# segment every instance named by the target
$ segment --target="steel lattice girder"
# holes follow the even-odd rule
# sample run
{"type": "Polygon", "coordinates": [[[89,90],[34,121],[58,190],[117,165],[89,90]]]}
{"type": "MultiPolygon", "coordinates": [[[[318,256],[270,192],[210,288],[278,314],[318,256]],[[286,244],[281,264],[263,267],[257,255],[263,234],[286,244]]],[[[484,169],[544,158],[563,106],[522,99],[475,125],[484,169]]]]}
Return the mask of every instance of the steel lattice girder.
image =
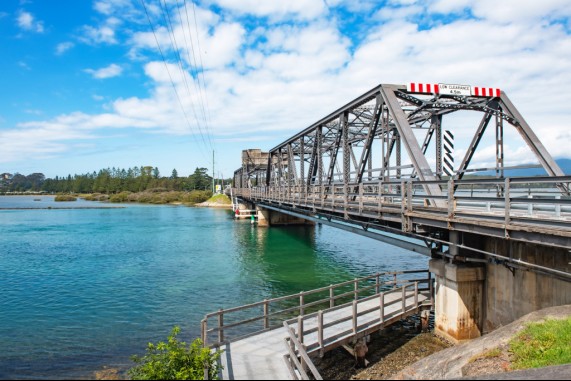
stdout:
{"type": "MultiPolygon", "coordinates": [[[[446,115],[462,111],[475,111],[484,113],[481,124],[475,131],[468,155],[464,159],[458,172],[461,178],[478,146],[479,139],[490,118],[496,116],[516,128],[549,175],[556,176],[564,174],[503,91],[499,97],[482,97],[435,95],[427,99],[407,92],[405,85],[379,85],[270,150],[266,179],[266,186],[303,184],[307,186],[323,184],[327,185],[348,183],[357,184],[362,182],[364,169],[368,166],[370,173],[375,173],[374,179],[395,181],[416,177],[422,181],[438,180],[441,175],[439,162],[431,167],[426,156],[427,148],[435,128],[439,139],[441,124],[446,115]],[[412,165],[403,167],[395,156],[400,153],[401,143],[405,150],[412,165]],[[425,129],[428,133],[422,146],[411,129],[425,129]],[[375,141],[386,145],[385,156],[381,155],[375,141]],[[411,170],[407,174],[401,174],[405,167],[411,170]],[[343,133],[344,123],[347,129],[345,139],[343,133]],[[395,174],[384,177],[385,172],[395,174]],[[300,170],[303,159],[304,171],[300,170]],[[391,167],[390,162],[398,164],[391,167]]],[[[443,194],[438,186],[428,184],[424,186],[426,194],[437,196],[443,194]]]]}

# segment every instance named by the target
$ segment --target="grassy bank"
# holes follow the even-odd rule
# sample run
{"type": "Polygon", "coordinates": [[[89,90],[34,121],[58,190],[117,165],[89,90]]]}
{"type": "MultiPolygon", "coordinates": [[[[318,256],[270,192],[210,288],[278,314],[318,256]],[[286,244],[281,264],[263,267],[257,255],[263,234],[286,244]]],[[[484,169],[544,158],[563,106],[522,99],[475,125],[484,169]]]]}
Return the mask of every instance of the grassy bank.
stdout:
{"type": "Polygon", "coordinates": [[[218,194],[209,198],[206,202],[209,203],[221,205],[231,205],[231,201],[229,197],[227,195],[223,194],[218,194]]]}
{"type": "Polygon", "coordinates": [[[191,205],[209,200],[213,192],[207,191],[202,191],[194,190],[189,192],[175,191],[148,191],[135,193],[129,192],[122,192],[110,195],[97,193],[93,194],[83,195],[82,198],[88,201],[102,201],[114,203],[136,203],[159,204],[186,204],[191,205]]]}
{"type": "Polygon", "coordinates": [[[531,323],[510,342],[510,351],[512,355],[512,369],[524,369],[566,364],[571,363],[571,316],[567,319],[561,320],[546,320],[545,322],[531,323]]]}

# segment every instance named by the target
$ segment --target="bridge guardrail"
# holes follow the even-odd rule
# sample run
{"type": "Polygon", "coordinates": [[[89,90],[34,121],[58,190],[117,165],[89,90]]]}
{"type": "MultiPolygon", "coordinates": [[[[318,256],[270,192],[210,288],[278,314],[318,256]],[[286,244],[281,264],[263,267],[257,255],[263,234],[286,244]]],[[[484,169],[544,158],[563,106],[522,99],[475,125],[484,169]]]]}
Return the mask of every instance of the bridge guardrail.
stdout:
{"type": "Polygon", "coordinates": [[[247,305],[220,310],[207,314],[201,322],[201,337],[204,346],[218,347],[227,342],[238,340],[247,337],[281,326],[283,322],[297,315],[304,315],[315,312],[324,307],[333,308],[349,301],[355,301],[378,294],[382,291],[420,282],[426,285],[418,291],[428,291],[433,299],[433,280],[428,270],[409,270],[405,271],[380,273],[347,281],[308,291],[281,297],[269,299],[247,305]],[[426,274],[421,279],[418,274],[426,274]],[[215,324],[209,328],[213,319],[215,324]],[[236,332],[233,336],[231,332],[236,332]]]}
{"type": "Polygon", "coordinates": [[[356,214],[379,214],[385,212],[391,212],[391,208],[399,208],[403,215],[415,211],[453,218],[458,214],[468,214],[475,218],[485,215],[503,215],[502,222],[507,226],[516,219],[527,224],[531,224],[548,221],[554,222],[557,226],[565,228],[571,218],[571,198],[569,194],[571,175],[557,177],[539,177],[517,178],[420,181],[405,179],[398,181],[365,181],[359,184],[343,184],[335,183],[327,185],[260,187],[237,189],[236,194],[246,198],[289,204],[315,210],[320,209],[356,214]],[[430,195],[425,193],[424,188],[426,184],[439,185],[443,195],[430,195]],[[438,200],[445,201],[445,207],[435,207],[438,200]],[[565,224],[559,224],[565,216],[565,224]]]}

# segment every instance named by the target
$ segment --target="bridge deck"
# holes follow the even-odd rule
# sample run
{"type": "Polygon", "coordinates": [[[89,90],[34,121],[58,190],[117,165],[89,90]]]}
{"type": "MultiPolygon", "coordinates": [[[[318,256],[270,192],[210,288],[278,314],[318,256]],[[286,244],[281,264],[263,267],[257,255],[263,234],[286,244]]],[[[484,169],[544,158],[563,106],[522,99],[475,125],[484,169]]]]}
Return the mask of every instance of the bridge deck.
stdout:
{"type": "MultiPolygon", "coordinates": [[[[420,292],[415,300],[414,291],[407,291],[405,298],[405,307],[403,312],[402,294],[400,290],[384,292],[384,303],[382,308],[379,294],[357,302],[357,331],[353,330],[353,308],[352,304],[337,307],[323,311],[324,335],[324,349],[329,350],[346,343],[356,336],[361,336],[381,329],[397,321],[401,318],[418,312],[422,303],[429,299],[428,292],[420,292]],[[331,327],[326,327],[329,323],[334,323],[331,327]],[[381,317],[381,307],[383,312],[381,317]]],[[[222,372],[221,377],[226,380],[255,379],[263,380],[282,379],[287,379],[292,376],[284,357],[288,352],[285,340],[288,336],[285,326],[281,327],[229,343],[220,347],[224,352],[221,358],[222,372]]],[[[317,316],[305,319],[303,331],[311,332],[304,336],[303,343],[308,349],[308,354],[316,356],[320,350],[317,335],[317,316]]],[[[290,327],[299,332],[297,322],[290,321],[290,327]]]]}

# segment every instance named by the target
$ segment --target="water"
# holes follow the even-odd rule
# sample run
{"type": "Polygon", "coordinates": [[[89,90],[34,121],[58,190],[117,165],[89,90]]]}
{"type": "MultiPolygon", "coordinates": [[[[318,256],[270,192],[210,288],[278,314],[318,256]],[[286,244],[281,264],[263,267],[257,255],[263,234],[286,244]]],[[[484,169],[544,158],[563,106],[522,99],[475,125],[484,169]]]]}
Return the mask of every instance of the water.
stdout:
{"type": "MultiPolygon", "coordinates": [[[[245,221],[234,221],[229,210],[164,206],[127,205],[124,209],[56,209],[60,207],[86,206],[78,203],[53,203],[53,198],[41,197],[42,201],[6,195],[0,200],[0,247],[0,378],[31,378],[35,379],[72,378],[93,378],[93,372],[106,366],[124,369],[134,365],[128,358],[133,354],[143,354],[147,343],[164,340],[175,324],[182,328],[180,338],[188,342],[200,335],[200,321],[207,312],[293,293],[383,271],[427,268],[427,258],[370,239],[325,226],[276,228],[258,228],[245,221]],[[50,205],[53,209],[5,210],[12,207],[33,208],[35,204],[50,205]]],[[[106,204],[83,202],[91,206],[101,206],[106,204]]]]}

